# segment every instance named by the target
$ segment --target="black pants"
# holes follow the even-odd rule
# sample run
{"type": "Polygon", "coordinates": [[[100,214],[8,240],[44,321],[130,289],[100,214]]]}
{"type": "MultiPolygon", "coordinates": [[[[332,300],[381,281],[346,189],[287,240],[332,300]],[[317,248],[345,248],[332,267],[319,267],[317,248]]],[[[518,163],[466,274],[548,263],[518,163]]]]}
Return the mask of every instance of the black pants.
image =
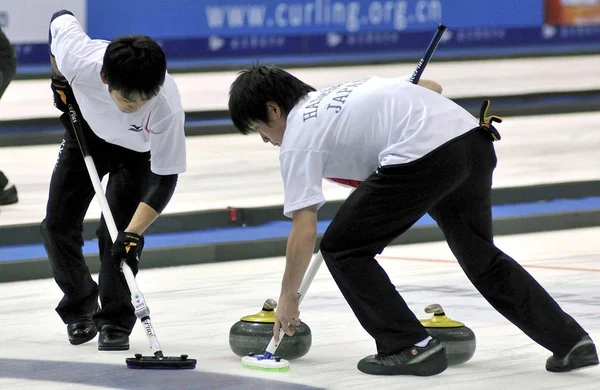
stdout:
{"type": "Polygon", "coordinates": [[[8,86],[14,77],[16,73],[17,62],[14,50],[10,42],[0,27],[0,98],[2,96],[8,86]]]}
{"type": "MultiPolygon", "coordinates": [[[[76,139],[67,115],[63,114],[60,118],[66,129],[56,165],[51,180],[46,215],[41,225],[42,236],[56,282],[65,295],[55,309],[66,324],[73,322],[79,317],[92,313],[98,307],[98,293],[100,297],[101,309],[92,317],[97,327],[107,324],[118,326],[131,331],[136,320],[130,300],[130,293],[118,263],[111,254],[112,243],[103,215],[97,233],[101,265],[99,275],[99,287],[92,279],[82,253],[82,224],[89,205],[94,195],[94,190],[76,139]]],[[[85,138],[100,178],[109,173],[106,195],[118,229],[124,231],[138,206],[147,183],[150,166],[150,153],[140,153],[107,143],[95,135],[83,120],[85,138]]]]}
{"type": "Polygon", "coordinates": [[[415,162],[380,168],[362,183],[343,204],[322,238],[320,248],[325,261],[336,283],[365,330],[375,339],[378,353],[389,354],[407,348],[427,337],[427,332],[399,294],[385,272],[374,258],[394,239],[406,231],[426,213],[430,214],[437,222],[458,262],[472,283],[493,307],[535,341],[552,352],[563,355],[586,333],[519,264],[495,246],[493,242],[491,204],[492,173],[496,165],[496,156],[488,134],[478,129],[439,148],[415,162]]]}

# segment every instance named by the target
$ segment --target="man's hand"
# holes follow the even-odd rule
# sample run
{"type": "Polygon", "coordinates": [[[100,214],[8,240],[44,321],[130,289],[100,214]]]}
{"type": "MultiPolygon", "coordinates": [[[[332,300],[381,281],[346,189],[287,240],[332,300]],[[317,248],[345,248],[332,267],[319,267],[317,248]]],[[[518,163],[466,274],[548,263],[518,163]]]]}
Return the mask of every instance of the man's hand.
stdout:
{"type": "Polygon", "coordinates": [[[275,341],[279,342],[280,338],[280,327],[287,336],[291,336],[296,332],[292,327],[300,324],[299,299],[297,294],[281,296],[278,303],[276,311],[276,319],[273,330],[275,341]]]}
{"type": "Polygon", "coordinates": [[[122,259],[125,261],[136,275],[138,268],[139,258],[139,254],[143,247],[144,243],[144,237],[135,233],[119,231],[117,239],[113,245],[112,249],[112,253],[119,266],[122,259]]]}
{"type": "Polygon", "coordinates": [[[54,75],[51,78],[51,88],[53,92],[54,98],[54,103],[55,107],[64,113],[68,111],[67,100],[67,96],[72,94],[73,92],[65,77],[54,75]]]}

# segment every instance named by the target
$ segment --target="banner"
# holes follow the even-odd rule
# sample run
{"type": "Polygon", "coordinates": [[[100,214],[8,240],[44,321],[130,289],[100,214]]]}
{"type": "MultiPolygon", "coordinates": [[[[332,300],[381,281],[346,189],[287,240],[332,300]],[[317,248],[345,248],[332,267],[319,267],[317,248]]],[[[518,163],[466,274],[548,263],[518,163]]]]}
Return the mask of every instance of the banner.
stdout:
{"type": "Polygon", "coordinates": [[[109,39],[125,34],[140,33],[151,35],[161,42],[170,59],[189,59],[201,62],[239,58],[247,63],[248,58],[284,57],[320,55],[373,55],[369,53],[388,53],[400,57],[409,53],[413,56],[427,45],[438,23],[444,23],[448,29],[438,50],[461,54],[476,55],[482,51],[503,50],[503,54],[534,48],[556,53],[561,43],[566,51],[569,45],[596,44],[600,36],[600,23],[593,22],[594,11],[589,9],[591,3],[597,4],[599,0],[313,0],[178,0],[176,8],[163,0],[131,0],[125,3],[118,0],[89,0],[89,34],[109,39]],[[590,24],[586,26],[565,26],[563,22],[569,12],[584,16],[590,24]]]}
{"type": "Polygon", "coordinates": [[[162,0],[130,0],[126,2],[119,0],[89,0],[89,25],[91,34],[103,34],[110,38],[129,33],[142,32],[152,32],[154,36],[166,38],[178,38],[205,37],[211,35],[230,36],[254,34],[261,35],[273,34],[282,35],[311,35],[333,32],[344,33],[429,30],[441,22],[458,28],[539,25],[543,16],[542,0],[369,0],[179,0],[173,3],[162,0]]]}
{"type": "Polygon", "coordinates": [[[7,32],[17,45],[38,38],[39,44],[24,43],[26,49],[20,49],[19,60],[21,64],[47,61],[46,32],[49,15],[61,8],[72,9],[91,37],[109,40],[123,35],[142,34],[151,36],[162,45],[170,61],[193,62],[195,66],[243,63],[256,59],[289,63],[314,61],[315,56],[329,56],[334,63],[337,58],[369,59],[381,54],[400,59],[420,55],[429,42],[439,22],[449,27],[438,49],[438,55],[448,53],[458,58],[462,55],[476,56],[482,53],[507,55],[534,50],[538,53],[555,53],[576,47],[595,48],[600,38],[600,0],[289,0],[86,0],[0,0],[0,10],[9,9],[7,32]],[[32,27],[31,36],[26,39],[28,27],[32,27]],[[19,28],[12,22],[19,16],[19,28]]]}
{"type": "Polygon", "coordinates": [[[87,0],[0,0],[0,23],[3,31],[15,48],[19,63],[42,62],[48,63],[48,28],[52,15],[59,10],[67,9],[80,16],[82,25],[86,28],[87,0]]]}

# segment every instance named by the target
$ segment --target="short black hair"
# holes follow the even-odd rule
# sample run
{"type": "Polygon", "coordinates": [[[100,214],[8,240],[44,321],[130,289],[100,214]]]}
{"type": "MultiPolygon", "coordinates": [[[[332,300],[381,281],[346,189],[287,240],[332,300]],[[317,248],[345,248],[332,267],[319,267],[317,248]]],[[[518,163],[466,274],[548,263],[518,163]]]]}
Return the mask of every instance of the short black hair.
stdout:
{"type": "Polygon", "coordinates": [[[271,65],[254,65],[238,73],[236,80],[231,85],[229,96],[229,113],[235,127],[243,134],[247,134],[253,130],[250,126],[249,121],[268,122],[267,102],[271,101],[277,104],[287,115],[300,99],[315,89],[282,69],[271,65]]]}
{"type": "Polygon", "coordinates": [[[132,36],[120,37],[110,42],[105,52],[101,71],[106,79],[110,90],[117,90],[124,98],[128,99],[135,94],[140,94],[142,98],[150,98],[157,95],[165,80],[167,65],[165,53],[162,49],[154,40],[147,36],[136,35],[132,36]]]}

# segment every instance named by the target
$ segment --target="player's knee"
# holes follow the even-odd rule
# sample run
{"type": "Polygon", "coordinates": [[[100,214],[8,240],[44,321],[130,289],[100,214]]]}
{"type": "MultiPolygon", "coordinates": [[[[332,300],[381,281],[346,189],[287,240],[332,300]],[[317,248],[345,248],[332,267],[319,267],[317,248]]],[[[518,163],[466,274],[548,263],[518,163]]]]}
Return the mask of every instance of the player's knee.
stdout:
{"type": "Polygon", "coordinates": [[[509,269],[505,267],[507,264],[507,257],[499,250],[485,255],[467,257],[457,257],[463,270],[472,283],[476,285],[483,283],[484,285],[495,279],[501,275],[506,276],[505,272],[509,269]]]}
{"type": "Polygon", "coordinates": [[[39,227],[39,231],[42,237],[46,236],[47,233],[46,233],[48,229],[46,220],[44,219],[41,223],[39,227]]]}
{"type": "Polygon", "coordinates": [[[62,236],[66,235],[68,233],[66,228],[63,226],[56,220],[46,217],[40,225],[40,234],[45,238],[54,239],[55,237],[62,236]]]}
{"type": "Polygon", "coordinates": [[[341,246],[339,244],[340,240],[336,239],[334,234],[331,231],[327,230],[320,241],[319,248],[323,257],[326,262],[332,262],[342,250],[341,246]]]}
{"type": "Polygon", "coordinates": [[[40,234],[45,238],[52,237],[56,232],[58,230],[56,225],[54,224],[46,218],[42,222],[39,227],[40,231],[40,234]]]}
{"type": "Polygon", "coordinates": [[[102,221],[96,230],[96,235],[99,241],[99,243],[101,243],[107,240],[110,240],[110,236],[106,224],[102,221]]]}
{"type": "Polygon", "coordinates": [[[46,217],[39,226],[41,236],[48,242],[67,241],[73,241],[79,245],[83,245],[82,226],[70,226],[64,223],[61,223],[59,219],[46,217]]]}

